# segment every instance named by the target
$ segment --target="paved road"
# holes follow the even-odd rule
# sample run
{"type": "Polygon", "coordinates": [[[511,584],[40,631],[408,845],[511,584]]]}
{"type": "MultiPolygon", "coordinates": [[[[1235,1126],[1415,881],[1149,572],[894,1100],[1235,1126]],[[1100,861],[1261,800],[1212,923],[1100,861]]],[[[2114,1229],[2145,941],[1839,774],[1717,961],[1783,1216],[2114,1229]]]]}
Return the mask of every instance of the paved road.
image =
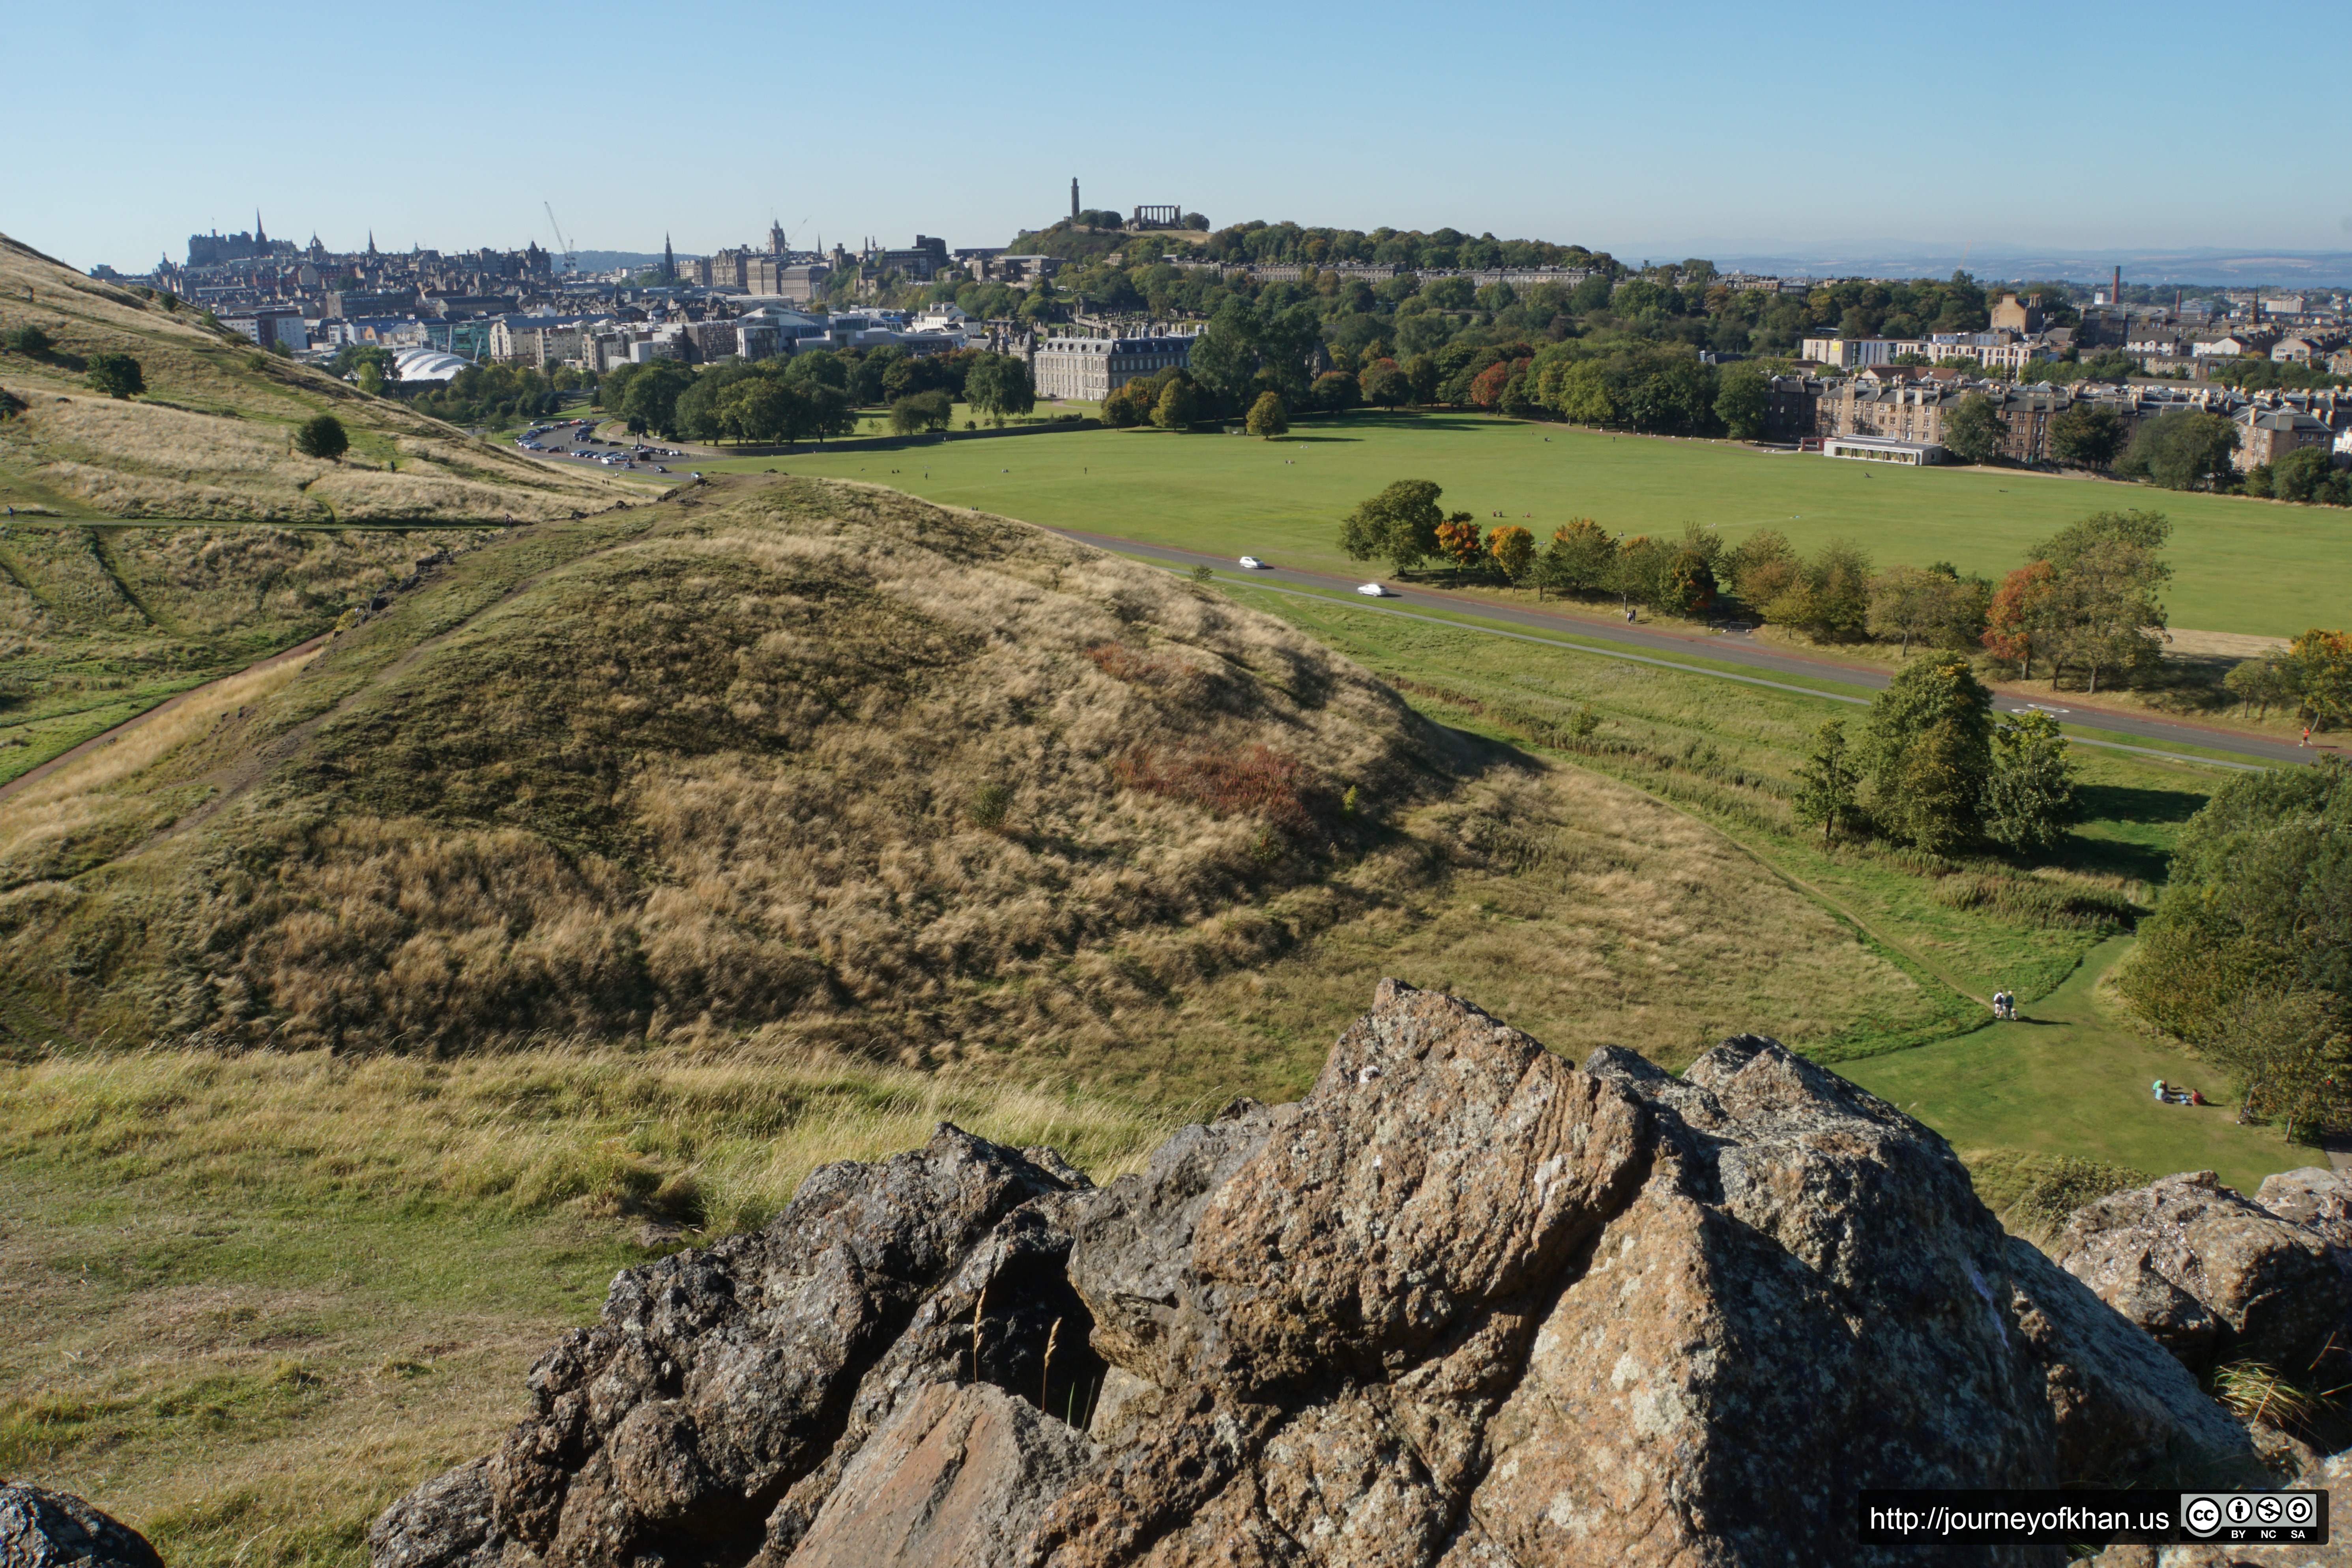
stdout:
{"type": "MultiPolygon", "coordinates": [[[[1892,677],[1884,668],[1807,657],[1758,645],[1737,634],[1692,634],[1502,605],[1440,589],[1391,585],[1391,598],[1361,600],[1359,607],[1427,620],[1413,608],[1446,610],[1554,634],[1611,644],[1627,659],[1858,703],[1868,700],[1771,679],[1774,675],[1879,690],[1892,677]],[[1683,662],[1674,656],[1696,657],[1759,672],[1744,677],[1683,662]]],[[[2309,763],[2315,752],[2281,742],[2190,723],[2087,707],[2067,694],[2035,700],[2005,689],[1997,693],[1998,705],[2007,712],[2041,706],[2077,731],[2093,730],[2119,737],[2106,742],[2077,734],[2084,743],[2171,756],[2223,766],[2245,766],[2164,750],[2185,746],[2221,750],[2271,764],[2309,763]]],[[[1284,566],[1244,573],[1227,557],[1069,529],[1052,529],[1066,537],[1118,552],[1188,567],[1205,563],[1255,583],[1323,590],[1353,588],[1365,579],[1284,566]]]]}

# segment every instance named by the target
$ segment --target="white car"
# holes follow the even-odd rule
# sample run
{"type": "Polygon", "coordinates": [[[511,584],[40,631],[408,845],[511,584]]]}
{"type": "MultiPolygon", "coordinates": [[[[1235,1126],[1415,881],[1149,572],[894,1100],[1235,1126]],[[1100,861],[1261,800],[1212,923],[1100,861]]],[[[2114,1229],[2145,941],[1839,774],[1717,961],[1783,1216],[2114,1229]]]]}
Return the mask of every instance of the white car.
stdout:
{"type": "Polygon", "coordinates": [[[1354,590],[1360,595],[1372,597],[1381,597],[1397,596],[1382,584],[1374,582],[1363,584],[1354,590]]]}
{"type": "Polygon", "coordinates": [[[1256,557],[1250,555],[1244,555],[1238,558],[1238,564],[1244,569],[1255,570],[1266,569],[1265,563],[1256,557]]]}

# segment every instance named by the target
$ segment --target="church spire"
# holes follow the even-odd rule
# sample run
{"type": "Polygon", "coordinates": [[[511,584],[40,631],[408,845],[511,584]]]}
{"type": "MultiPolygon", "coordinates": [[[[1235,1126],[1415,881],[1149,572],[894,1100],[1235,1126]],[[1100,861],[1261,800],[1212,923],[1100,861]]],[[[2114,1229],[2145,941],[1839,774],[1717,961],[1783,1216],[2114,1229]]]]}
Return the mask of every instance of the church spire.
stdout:
{"type": "Polygon", "coordinates": [[[257,215],[255,235],[257,247],[266,247],[268,242],[261,217],[260,210],[257,206],[257,215]]]}
{"type": "Polygon", "coordinates": [[[665,283],[675,283],[677,279],[674,254],[669,235],[666,231],[665,239],[663,275],[665,283]]]}

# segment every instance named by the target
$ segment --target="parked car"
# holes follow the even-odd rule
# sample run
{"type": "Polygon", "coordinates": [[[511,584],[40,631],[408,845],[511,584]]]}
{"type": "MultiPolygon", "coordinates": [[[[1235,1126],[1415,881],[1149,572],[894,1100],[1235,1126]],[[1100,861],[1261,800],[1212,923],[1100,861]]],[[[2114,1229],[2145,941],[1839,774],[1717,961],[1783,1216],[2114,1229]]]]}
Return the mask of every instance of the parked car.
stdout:
{"type": "Polygon", "coordinates": [[[1238,564],[1244,569],[1254,570],[1267,569],[1263,562],[1255,556],[1245,554],[1238,558],[1238,564]]]}
{"type": "Polygon", "coordinates": [[[1374,582],[1361,584],[1354,591],[1362,595],[1375,597],[1397,596],[1382,584],[1374,582]]]}

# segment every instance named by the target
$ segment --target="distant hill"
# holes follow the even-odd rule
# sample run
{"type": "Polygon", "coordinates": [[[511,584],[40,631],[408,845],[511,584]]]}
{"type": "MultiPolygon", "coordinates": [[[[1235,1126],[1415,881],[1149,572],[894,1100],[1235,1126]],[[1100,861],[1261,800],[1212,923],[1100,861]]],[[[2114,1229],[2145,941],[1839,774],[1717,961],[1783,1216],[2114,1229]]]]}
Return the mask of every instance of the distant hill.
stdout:
{"type": "Polygon", "coordinates": [[[537,462],[278,354],[206,323],[193,308],[89,279],[21,243],[0,235],[0,341],[23,327],[37,327],[54,344],[44,355],[0,354],[0,501],[24,511],[71,518],[170,518],[219,521],[492,521],[549,518],[613,505],[614,492],[593,478],[537,462]],[[300,458],[290,447],[294,426],[330,410],[350,428],[352,450],[339,463],[300,458]],[[147,393],[123,401],[93,390],[85,373],[92,355],[127,353],[141,364],[147,393]]]}

